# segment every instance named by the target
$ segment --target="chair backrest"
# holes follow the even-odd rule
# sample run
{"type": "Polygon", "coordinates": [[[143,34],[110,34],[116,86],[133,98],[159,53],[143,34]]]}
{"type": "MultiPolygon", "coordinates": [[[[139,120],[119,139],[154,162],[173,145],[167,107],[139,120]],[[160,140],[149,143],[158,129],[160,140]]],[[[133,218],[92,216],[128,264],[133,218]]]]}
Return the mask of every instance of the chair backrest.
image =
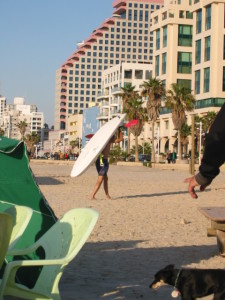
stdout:
{"type": "Polygon", "coordinates": [[[98,212],[92,209],[88,208],[77,208],[69,211],[40,238],[37,242],[45,251],[45,259],[57,260],[61,258],[61,265],[55,266],[44,266],[39,277],[37,281],[34,289],[41,290],[46,289],[45,293],[49,293],[49,295],[55,291],[58,287],[59,281],[65,267],[78,253],[82,247],[85,243],[92,231],[97,221],[98,217],[98,212]]]}
{"type": "Polygon", "coordinates": [[[9,250],[12,250],[23,234],[32,216],[33,210],[30,208],[25,206],[13,205],[4,211],[8,214],[11,215],[13,222],[13,230],[11,236],[9,247],[9,250]]]}
{"type": "Polygon", "coordinates": [[[13,227],[13,222],[12,218],[9,214],[0,212],[0,217],[0,269],[5,258],[6,252],[7,252],[13,227]]]}

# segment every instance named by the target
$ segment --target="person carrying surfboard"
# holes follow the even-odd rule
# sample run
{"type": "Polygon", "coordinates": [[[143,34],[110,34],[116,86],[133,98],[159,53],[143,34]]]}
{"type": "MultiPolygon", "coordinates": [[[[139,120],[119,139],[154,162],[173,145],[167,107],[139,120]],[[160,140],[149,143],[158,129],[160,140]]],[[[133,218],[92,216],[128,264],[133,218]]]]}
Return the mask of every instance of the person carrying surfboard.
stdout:
{"type": "Polygon", "coordinates": [[[99,189],[103,181],[103,185],[107,200],[108,199],[110,199],[110,197],[108,189],[108,177],[107,173],[108,173],[109,166],[108,157],[109,159],[110,148],[111,144],[115,143],[119,143],[124,140],[123,139],[122,131],[121,131],[119,127],[119,134],[117,139],[115,134],[107,144],[105,148],[103,150],[101,154],[96,161],[96,167],[98,174],[98,179],[94,188],[91,198],[93,201],[95,198],[95,196],[99,189]]]}

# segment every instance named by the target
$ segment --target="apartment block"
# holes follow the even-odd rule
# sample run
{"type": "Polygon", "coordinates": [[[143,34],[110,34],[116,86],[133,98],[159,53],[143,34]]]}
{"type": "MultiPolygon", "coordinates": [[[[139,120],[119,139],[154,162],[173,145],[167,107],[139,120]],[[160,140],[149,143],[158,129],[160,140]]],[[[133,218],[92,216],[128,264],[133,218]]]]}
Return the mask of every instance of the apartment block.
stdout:
{"type": "Polygon", "coordinates": [[[62,130],[66,129],[68,116],[72,114],[77,113],[83,113],[84,109],[90,107],[90,104],[98,102],[98,95],[101,91],[101,84],[102,72],[112,66],[118,65],[122,62],[151,64],[153,59],[153,35],[151,30],[152,22],[152,13],[163,6],[163,0],[115,0],[113,3],[113,11],[112,16],[104,21],[98,28],[94,29],[90,36],[79,44],[77,48],[73,53],[62,65],[56,72],[55,101],[55,120],[54,124],[55,130],[62,130]]]}
{"type": "Polygon", "coordinates": [[[83,115],[81,114],[73,114],[75,115],[70,115],[68,118],[68,128],[69,138],[69,142],[74,141],[79,138],[80,139],[82,139],[82,131],[83,115]]]}
{"type": "Polygon", "coordinates": [[[38,134],[41,139],[42,135],[42,129],[44,126],[44,116],[42,112],[37,112],[37,108],[36,105],[29,105],[25,104],[25,99],[20,97],[15,97],[13,104],[6,104],[5,110],[2,116],[1,128],[5,131],[5,135],[10,138],[17,139],[21,139],[21,135],[17,125],[19,123],[22,121],[26,122],[27,124],[25,135],[34,132],[38,134]]]}
{"type": "Polygon", "coordinates": [[[194,25],[193,36],[193,62],[192,85],[197,102],[196,105],[196,112],[204,113],[210,110],[218,110],[221,105],[225,102],[225,0],[213,1],[204,1],[194,0],[191,7],[193,14],[193,21],[194,25]]]}
{"type": "MultiPolygon", "coordinates": [[[[125,87],[129,84],[136,87],[135,88],[136,91],[141,92],[143,83],[144,81],[148,81],[152,74],[152,66],[153,65],[149,64],[122,63],[120,65],[116,65],[104,71],[103,70],[102,83],[102,91],[98,95],[98,99],[100,107],[99,109],[99,113],[97,118],[100,122],[100,126],[104,125],[104,124],[117,115],[122,114],[123,106],[122,99],[120,95],[122,92],[121,88],[125,87]]],[[[149,125],[147,122],[143,129],[143,133],[139,136],[140,144],[143,140],[146,142],[150,142],[150,136],[149,125]]],[[[135,136],[131,135],[131,147],[134,143],[134,137],[135,136]]],[[[127,137],[128,136],[124,135],[125,148],[126,147],[127,137]]],[[[146,102],[143,104],[146,105],[146,102]]]]}
{"type": "MultiPolygon", "coordinates": [[[[191,89],[196,99],[194,114],[201,116],[205,115],[209,111],[218,111],[225,100],[225,54],[224,38],[225,34],[224,11],[224,2],[206,1],[202,1],[194,0],[194,2],[187,0],[179,0],[177,1],[166,1],[164,7],[153,14],[153,22],[152,29],[154,33],[154,45],[153,76],[159,78],[165,82],[166,89],[170,89],[172,83],[179,83],[191,89]]],[[[160,130],[160,152],[166,152],[177,148],[177,139],[172,120],[171,115],[167,109],[163,106],[158,123],[160,130]]],[[[187,121],[190,126],[191,123],[191,114],[187,112],[187,121]]],[[[189,143],[189,148],[191,147],[191,143],[189,143]]]]}
{"type": "MultiPolygon", "coordinates": [[[[163,8],[153,14],[153,23],[152,28],[154,36],[154,47],[153,54],[154,58],[153,65],[153,76],[163,81],[167,90],[171,88],[171,83],[179,83],[191,89],[192,87],[192,70],[193,32],[193,17],[189,0],[173,0],[171,1],[165,1],[163,8]]],[[[161,110],[161,114],[157,125],[160,137],[160,152],[166,152],[175,148],[176,148],[177,139],[172,120],[171,115],[167,109],[164,106],[161,110]]],[[[157,142],[156,145],[158,147],[157,142]]]]}

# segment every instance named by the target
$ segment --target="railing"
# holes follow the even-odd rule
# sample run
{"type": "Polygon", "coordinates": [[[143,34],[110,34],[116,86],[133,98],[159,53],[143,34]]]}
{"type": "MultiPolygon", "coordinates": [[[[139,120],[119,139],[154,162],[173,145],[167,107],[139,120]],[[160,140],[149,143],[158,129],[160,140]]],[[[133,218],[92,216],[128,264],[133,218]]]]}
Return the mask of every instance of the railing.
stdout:
{"type": "Polygon", "coordinates": [[[122,90],[118,87],[114,88],[111,90],[111,93],[120,92],[122,90]]]}
{"type": "Polygon", "coordinates": [[[207,99],[196,101],[195,105],[195,109],[205,108],[210,107],[221,107],[225,102],[225,98],[211,98],[207,99]]]}

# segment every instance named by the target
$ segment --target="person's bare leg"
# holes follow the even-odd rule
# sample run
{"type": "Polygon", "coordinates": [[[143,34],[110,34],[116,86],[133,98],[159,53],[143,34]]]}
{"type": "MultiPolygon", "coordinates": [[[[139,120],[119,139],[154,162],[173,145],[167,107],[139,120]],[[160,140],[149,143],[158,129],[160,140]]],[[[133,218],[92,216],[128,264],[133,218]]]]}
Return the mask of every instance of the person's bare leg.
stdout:
{"type": "Polygon", "coordinates": [[[99,176],[96,184],[94,188],[94,190],[91,196],[91,200],[95,199],[95,196],[99,189],[101,185],[104,178],[103,176],[99,176]]]}
{"type": "Polygon", "coordinates": [[[106,196],[107,199],[111,199],[110,194],[109,196],[108,185],[108,176],[106,176],[108,175],[104,176],[104,188],[106,196]]]}

